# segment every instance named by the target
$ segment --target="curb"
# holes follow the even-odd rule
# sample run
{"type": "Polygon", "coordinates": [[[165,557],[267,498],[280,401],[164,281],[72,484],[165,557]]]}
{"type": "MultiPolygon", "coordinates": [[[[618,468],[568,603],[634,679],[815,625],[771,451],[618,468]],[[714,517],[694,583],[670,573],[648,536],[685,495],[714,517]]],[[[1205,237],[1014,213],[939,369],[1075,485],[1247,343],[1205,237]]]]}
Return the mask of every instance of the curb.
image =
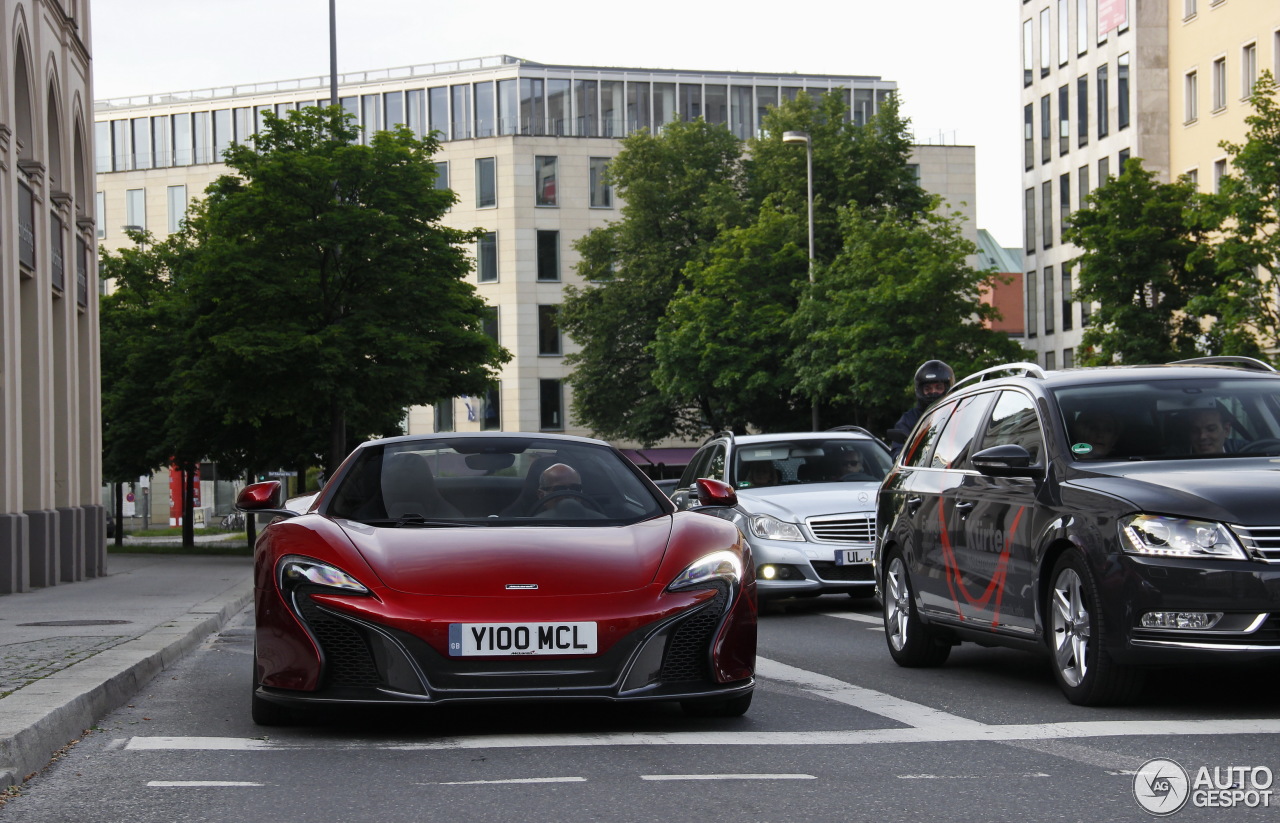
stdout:
{"type": "Polygon", "coordinates": [[[29,776],[46,766],[59,750],[78,738],[102,716],[126,703],[157,674],[173,664],[252,602],[252,581],[234,587],[190,609],[186,614],[164,623],[138,637],[101,652],[16,691],[0,701],[0,791],[22,783],[29,776]]]}

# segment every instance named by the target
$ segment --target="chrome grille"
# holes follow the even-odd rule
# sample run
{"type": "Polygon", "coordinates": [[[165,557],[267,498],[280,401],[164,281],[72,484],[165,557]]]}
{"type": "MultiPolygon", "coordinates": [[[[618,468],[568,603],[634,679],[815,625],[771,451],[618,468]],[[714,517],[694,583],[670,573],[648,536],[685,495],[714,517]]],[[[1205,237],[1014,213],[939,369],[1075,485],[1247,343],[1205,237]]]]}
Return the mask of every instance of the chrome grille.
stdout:
{"type": "Polygon", "coordinates": [[[1233,524],[1230,528],[1241,542],[1248,554],[1254,558],[1270,563],[1280,563],[1280,526],[1262,526],[1246,527],[1233,524]]]}
{"type": "Polygon", "coordinates": [[[860,514],[858,515],[833,515],[809,518],[806,522],[817,541],[835,543],[851,543],[870,544],[874,542],[875,528],[875,514],[860,514]]]}

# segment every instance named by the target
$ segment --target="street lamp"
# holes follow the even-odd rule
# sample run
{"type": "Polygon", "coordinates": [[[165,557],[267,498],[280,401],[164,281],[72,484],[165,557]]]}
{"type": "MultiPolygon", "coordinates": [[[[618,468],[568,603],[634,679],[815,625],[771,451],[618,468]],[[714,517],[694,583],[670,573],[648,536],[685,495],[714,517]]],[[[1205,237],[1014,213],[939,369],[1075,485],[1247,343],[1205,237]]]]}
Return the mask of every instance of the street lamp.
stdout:
{"type": "MultiPolygon", "coordinates": [[[[813,147],[809,133],[801,131],[784,131],[782,138],[783,142],[789,144],[804,144],[806,148],[807,182],[808,253],[808,277],[811,285],[814,281],[814,261],[815,257],[814,234],[813,154],[813,147]]],[[[817,396],[812,399],[811,415],[812,431],[819,431],[819,404],[817,396]]]]}

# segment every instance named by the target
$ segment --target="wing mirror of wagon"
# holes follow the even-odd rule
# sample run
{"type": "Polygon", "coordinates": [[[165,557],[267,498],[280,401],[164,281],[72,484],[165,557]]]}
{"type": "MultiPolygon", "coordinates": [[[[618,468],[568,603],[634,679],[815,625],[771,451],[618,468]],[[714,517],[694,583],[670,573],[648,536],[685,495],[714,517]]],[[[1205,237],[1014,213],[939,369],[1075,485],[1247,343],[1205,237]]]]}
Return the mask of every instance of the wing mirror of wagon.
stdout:
{"type": "Polygon", "coordinates": [[[1024,446],[1013,444],[1005,444],[985,449],[973,455],[971,461],[976,470],[983,475],[995,477],[1035,477],[1041,473],[1041,469],[1032,466],[1032,457],[1024,446]]]}
{"type": "Polygon", "coordinates": [[[709,478],[700,478],[695,481],[694,488],[694,496],[701,507],[733,507],[737,505],[737,499],[736,492],[731,485],[709,478]]]}
{"type": "Polygon", "coordinates": [[[284,508],[281,498],[281,483],[277,480],[271,480],[247,485],[236,497],[235,508],[240,511],[262,514],[271,514],[289,517],[297,516],[300,512],[284,508]]]}

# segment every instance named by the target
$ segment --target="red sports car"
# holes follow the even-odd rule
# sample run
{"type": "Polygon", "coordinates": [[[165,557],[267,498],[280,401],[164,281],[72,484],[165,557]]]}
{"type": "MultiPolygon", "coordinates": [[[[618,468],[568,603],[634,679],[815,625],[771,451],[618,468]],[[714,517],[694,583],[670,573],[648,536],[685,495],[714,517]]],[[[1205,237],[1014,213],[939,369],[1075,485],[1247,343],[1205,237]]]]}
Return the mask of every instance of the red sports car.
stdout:
{"type": "Polygon", "coordinates": [[[754,685],[757,621],[754,565],[737,527],[714,515],[736,504],[733,488],[713,480],[699,481],[704,513],[682,512],[616,449],[601,441],[565,436],[492,432],[401,437],[365,442],[352,453],[302,514],[283,506],[277,481],[248,485],[236,502],[240,510],[279,515],[262,531],[255,548],[256,639],[252,714],[259,725],[279,725],[300,719],[299,710],[337,703],[439,704],[448,701],[570,699],[678,701],[692,715],[737,716],[748,710],[754,685]]]}

